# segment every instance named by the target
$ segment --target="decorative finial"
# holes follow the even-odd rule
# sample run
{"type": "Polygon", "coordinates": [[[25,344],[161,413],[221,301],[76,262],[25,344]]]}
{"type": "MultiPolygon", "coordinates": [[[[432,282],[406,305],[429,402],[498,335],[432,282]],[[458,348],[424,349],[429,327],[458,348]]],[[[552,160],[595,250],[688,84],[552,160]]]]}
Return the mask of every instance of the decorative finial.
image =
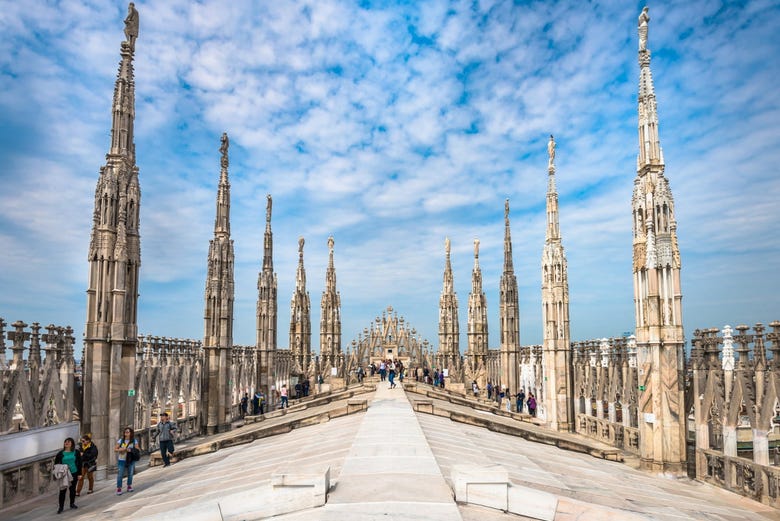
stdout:
{"type": "Polygon", "coordinates": [[[334,248],[334,244],[335,242],[333,237],[331,236],[330,236],[327,243],[330,251],[332,253],[334,248]]]}
{"type": "Polygon", "coordinates": [[[229,163],[228,159],[229,139],[227,133],[223,132],[221,139],[220,154],[221,152],[221,164],[222,168],[227,168],[229,163]]]}
{"type": "Polygon", "coordinates": [[[445,239],[445,251],[447,255],[450,255],[451,247],[450,239],[447,236],[445,239]]]}
{"type": "Polygon", "coordinates": [[[299,252],[299,256],[303,257],[303,252],[304,244],[305,242],[304,237],[301,236],[298,241],[299,249],[298,247],[299,252]]]}
{"type": "Polygon", "coordinates": [[[509,205],[509,201],[508,197],[505,201],[505,222],[508,223],[509,217],[510,206],[509,205]]]}
{"type": "Polygon", "coordinates": [[[479,257],[479,250],[480,240],[477,238],[475,238],[474,241],[474,253],[475,259],[479,257]]]}
{"type": "Polygon", "coordinates": [[[130,2],[128,6],[128,14],[124,21],[125,27],[124,31],[126,39],[132,50],[134,50],[135,40],[137,39],[139,32],[139,17],[138,12],[135,8],[134,3],[130,2]]]}
{"type": "Polygon", "coordinates": [[[271,194],[267,194],[267,201],[266,216],[266,220],[269,224],[271,220],[272,203],[272,199],[271,194]]]}
{"type": "Polygon", "coordinates": [[[548,151],[549,159],[548,166],[553,168],[555,156],[555,150],[556,144],[553,136],[551,133],[550,138],[550,139],[548,143],[548,151]]]}
{"type": "Polygon", "coordinates": [[[649,9],[646,5],[640,14],[638,18],[639,46],[639,51],[647,51],[648,24],[650,20],[649,14],[649,9]]]}

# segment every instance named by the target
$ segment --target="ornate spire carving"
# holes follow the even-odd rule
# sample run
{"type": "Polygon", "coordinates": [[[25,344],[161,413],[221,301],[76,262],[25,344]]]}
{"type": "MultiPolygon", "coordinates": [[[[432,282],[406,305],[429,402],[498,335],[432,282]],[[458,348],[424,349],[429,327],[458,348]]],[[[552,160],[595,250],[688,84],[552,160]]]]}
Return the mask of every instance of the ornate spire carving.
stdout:
{"type": "Polygon", "coordinates": [[[569,297],[567,263],[560,235],[559,220],[558,197],[555,181],[555,166],[554,161],[556,144],[551,134],[548,144],[548,156],[547,227],[542,256],[542,291],[543,343],[543,362],[546,378],[544,395],[540,407],[544,407],[544,414],[548,423],[555,428],[561,430],[569,430],[573,428],[572,377],[569,317],[569,297]]]}
{"type": "Polygon", "coordinates": [[[328,238],[329,260],[326,275],[325,288],[322,294],[321,305],[320,344],[320,350],[324,367],[338,367],[337,358],[342,355],[341,344],[340,296],[336,286],[336,274],[334,264],[334,240],[332,236],[328,238]]]}
{"type": "Polygon", "coordinates": [[[457,296],[454,290],[454,281],[450,259],[451,245],[448,236],[445,240],[445,268],[443,278],[443,288],[440,298],[439,321],[439,354],[451,356],[459,353],[459,331],[458,308],[457,296]]]}
{"type": "Polygon", "coordinates": [[[257,373],[259,381],[258,388],[263,391],[266,396],[270,396],[271,387],[275,385],[273,378],[274,356],[277,346],[278,299],[277,284],[277,277],[273,269],[273,237],[271,228],[272,196],[267,194],[266,221],[264,236],[262,268],[258,275],[257,289],[258,293],[256,316],[256,342],[259,353],[257,373]]]}
{"type": "Polygon", "coordinates": [[[499,287],[499,311],[501,378],[501,384],[508,386],[511,392],[516,392],[519,384],[519,367],[520,343],[519,320],[519,297],[517,281],[513,266],[513,260],[509,213],[509,199],[505,200],[504,211],[505,232],[504,241],[504,265],[499,287]]]}
{"type": "Polygon", "coordinates": [[[87,313],[84,346],[84,407],[81,427],[91,432],[99,450],[98,469],[105,468],[109,463],[111,439],[122,427],[133,423],[134,398],[127,396],[126,390],[134,387],[134,364],[137,345],[137,313],[139,272],[141,260],[139,222],[141,195],[134,145],[135,91],[133,60],[139,25],[138,13],[131,2],[125,22],[125,40],[120,45],[120,60],[113,95],[110,140],[105,165],[101,167],[95,191],[93,222],[88,254],[89,272],[87,295],[87,313]],[[109,398],[118,397],[109,410],[109,398]]]}
{"type": "Polygon", "coordinates": [[[229,381],[231,354],[233,343],[234,273],[234,248],[230,233],[230,185],[228,179],[228,161],[227,157],[229,143],[227,134],[223,133],[221,137],[220,156],[220,178],[217,192],[214,237],[209,243],[208,263],[205,296],[204,330],[205,334],[203,345],[206,352],[206,367],[203,372],[203,397],[207,410],[207,423],[206,428],[208,433],[220,432],[229,429],[231,401],[229,381]]]}
{"type": "Polygon", "coordinates": [[[657,106],[650,65],[651,54],[648,45],[649,10],[645,6],[638,20],[639,49],[638,122],[639,150],[632,202],[634,275],[637,354],[640,392],[639,396],[640,452],[642,467],[653,470],[685,474],[685,406],[683,396],[684,368],[682,363],[684,339],[682,320],[679,249],[677,239],[673,197],[665,172],[665,167],[659,135],[657,106]]]}
{"type": "Polygon", "coordinates": [[[488,329],[487,300],[483,290],[481,269],[479,265],[479,248],[480,242],[478,238],[474,238],[474,265],[472,273],[472,287],[468,303],[468,342],[467,355],[472,357],[472,366],[477,367],[481,361],[484,364],[488,349],[488,329]]]}
{"type": "Polygon", "coordinates": [[[311,335],[310,298],[306,288],[306,275],[304,265],[304,238],[300,237],[298,242],[299,260],[296,277],[296,287],[291,302],[290,336],[289,337],[291,353],[296,364],[304,370],[310,365],[311,357],[311,335]]]}

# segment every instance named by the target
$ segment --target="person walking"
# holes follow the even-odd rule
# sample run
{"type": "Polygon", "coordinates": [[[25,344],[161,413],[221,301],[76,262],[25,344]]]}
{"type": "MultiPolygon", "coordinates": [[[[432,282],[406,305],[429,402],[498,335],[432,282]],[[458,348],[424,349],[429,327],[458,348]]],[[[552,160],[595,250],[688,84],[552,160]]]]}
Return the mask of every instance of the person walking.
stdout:
{"type": "Polygon", "coordinates": [[[537,416],[536,415],[536,408],[537,406],[536,401],[534,396],[530,391],[528,394],[528,399],[527,404],[529,412],[529,414],[533,417],[537,416]]]}
{"type": "Polygon", "coordinates": [[[379,367],[380,379],[380,381],[385,381],[387,372],[387,366],[386,361],[382,360],[379,367]]]}
{"type": "Polygon", "coordinates": [[[493,387],[492,382],[488,381],[486,389],[487,389],[487,399],[490,400],[492,399],[493,389],[493,387]]]}
{"type": "Polygon", "coordinates": [[[66,492],[69,492],[70,509],[77,509],[75,502],[77,481],[81,471],[82,465],[81,453],[77,450],[75,442],[73,438],[69,437],[64,440],[63,449],[56,454],[54,462],[55,465],[67,465],[72,477],[68,487],[60,488],[58,499],[58,514],[63,513],[66,492]]]}
{"type": "Polygon", "coordinates": [[[288,390],[286,386],[287,385],[282,385],[280,392],[281,400],[281,408],[289,407],[288,398],[288,390]]]}
{"type": "Polygon", "coordinates": [[[243,418],[247,415],[248,410],[249,400],[248,393],[245,392],[243,396],[240,401],[241,415],[242,419],[243,418]]]}
{"type": "Polygon", "coordinates": [[[525,400],[525,393],[523,388],[522,387],[518,393],[517,392],[516,399],[516,412],[518,413],[522,413],[523,411],[523,407],[525,400]]]}
{"type": "Polygon", "coordinates": [[[390,389],[397,387],[394,381],[396,373],[396,367],[395,363],[391,360],[388,365],[388,378],[390,385],[390,389]]]}
{"type": "Polygon", "coordinates": [[[471,385],[473,394],[475,398],[479,396],[479,388],[477,383],[476,380],[473,380],[471,385]]]}
{"type": "Polygon", "coordinates": [[[116,484],[116,495],[122,495],[122,487],[125,471],[127,472],[127,492],[133,492],[132,484],[135,465],[136,461],[129,452],[130,449],[137,449],[138,443],[134,436],[134,430],[130,427],[126,427],[121,438],[116,442],[114,451],[117,455],[118,474],[116,484]]]}
{"type": "Polygon", "coordinates": [[[170,421],[169,415],[166,411],[161,414],[161,419],[158,423],[155,430],[152,434],[153,439],[159,439],[160,452],[164,463],[164,467],[170,466],[170,456],[174,456],[174,451],[173,434],[178,431],[176,423],[170,421]]]}
{"type": "Polygon", "coordinates": [[[257,411],[258,409],[260,415],[263,415],[264,413],[265,402],[266,400],[264,393],[260,390],[258,390],[255,394],[255,399],[257,403],[257,411]]]}
{"type": "Polygon", "coordinates": [[[79,497],[86,478],[89,483],[87,494],[93,493],[94,485],[94,473],[96,466],[98,451],[97,447],[92,443],[90,434],[85,434],[81,440],[80,448],[82,464],[75,495],[79,497]]]}
{"type": "Polygon", "coordinates": [[[261,414],[260,409],[260,397],[261,391],[259,390],[254,393],[252,400],[252,410],[254,415],[261,414]]]}
{"type": "Polygon", "coordinates": [[[362,366],[359,366],[357,370],[357,377],[358,383],[362,383],[364,377],[364,373],[365,374],[362,366]]]}

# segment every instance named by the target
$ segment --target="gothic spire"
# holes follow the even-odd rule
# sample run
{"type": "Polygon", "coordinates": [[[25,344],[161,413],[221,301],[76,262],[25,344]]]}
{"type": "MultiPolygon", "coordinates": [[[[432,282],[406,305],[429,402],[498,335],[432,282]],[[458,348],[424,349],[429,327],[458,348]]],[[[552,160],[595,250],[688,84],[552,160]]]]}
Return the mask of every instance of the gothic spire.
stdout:
{"type": "Polygon", "coordinates": [[[120,48],[121,59],[117,79],[115,83],[112,112],[111,144],[108,156],[117,156],[126,158],[134,164],[135,160],[134,131],[134,118],[135,112],[134,97],[134,76],[133,61],[136,41],[139,29],[139,16],[132,2],[128,7],[128,14],[125,20],[125,32],[126,40],[121,43],[120,48]]]}
{"type": "Polygon", "coordinates": [[[552,135],[550,135],[550,139],[548,143],[548,152],[549,156],[548,167],[547,215],[547,219],[546,242],[560,240],[559,222],[558,213],[558,196],[555,181],[555,166],[554,161],[556,144],[552,135]]]}
{"type": "Polygon", "coordinates": [[[290,349],[295,361],[301,370],[305,371],[309,365],[311,357],[311,321],[310,314],[311,310],[309,297],[306,287],[306,277],[304,265],[304,237],[299,237],[299,260],[296,277],[296,285],[291,304],[290,337],[290,349]]]}
{"type": "Polygon", "coordinates": [[[340,297],[336,285],[336,274],[334,264],[334,237],[328,237],[329,259],[326,275],[325,289],[322,294],[321,305],[320,344],[320,350],[324,362],[328,362],[330,367],[336,367],[337,365],[335,357],[341,354],[341,330],[340,307],[340,297]]]}
{"type": "Polygon", "coordinates": [[[650,19],[647,6],[645,7],[639,17],[639,49],[638,58],[640,69],[640,75],[638,99],[639,127],[639,151],[637,168],[640,175],[644,175],[649,165],[660,165],[663,172],[663,153],[660,143],[658,128],[658,118],[656,100],[650,64],[651,54],[647,46],[648,26],[650,19]]]}
{"type": "MultiPolygon", "coordinates": [[[[487,355],[488,345],[487,299],[483,290],[481,269],[479,265],[479,238],[474,238],[474,267],[472,273],[472,289],[469,296],[468,307],[468,348],[467,350],[469,355],[487,355]]],[[[475,358],[475,362],[472,366],[476,367],[477,363],[475,358]]]]}
{"type": "Polygon", "coordinates": [[[215,222],[215,237],[230,237],[230,185],[228,179],[228,171],[229,161],[228,157],[229,141],[228,134],[223,132],[221,139],[221,144],[220,149],[221,157],[220,161],[221,169],[216,203],[217,207],[215,222]]]}
{"type": "Polygon", "coordinates": [[[457,296],[454,290],[454,281],[450,257],[451,244],[448,236],[445,240],[445,253],[446,257],[442,292],[440,297],[439,320],[439,354],[454,355],[459,353],[459,329],[457,296]]]}
{"type": "Polygon", "coordinates": [[[506,199],[505,204],[505,226],[504,249],[504,268],[503,270],[505,274],[510,273],[514,273],[513,269],[512,248],[509,214],[510,207],[509,206],[509,199],[506,199]]]}
{"type": "Polygon", "coordinates": [[[269,272],[273,272],[273,241],[271,227],[272,199],[271,195],[267,193],[266,222],[264,237],[264,244],[263,267],[263,271],[269,272]]]}

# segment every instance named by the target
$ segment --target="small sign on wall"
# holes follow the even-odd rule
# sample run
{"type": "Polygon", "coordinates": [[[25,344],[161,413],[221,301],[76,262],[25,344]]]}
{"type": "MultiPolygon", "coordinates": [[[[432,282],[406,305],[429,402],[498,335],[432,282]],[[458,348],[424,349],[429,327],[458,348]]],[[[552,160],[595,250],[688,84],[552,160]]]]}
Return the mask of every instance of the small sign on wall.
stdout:
{"type": "Polygon", "coordinates": [[[654,424],[655,422],[655,415],[652,413],[644,413],[644,421],[647,423],[654,424]]]}

